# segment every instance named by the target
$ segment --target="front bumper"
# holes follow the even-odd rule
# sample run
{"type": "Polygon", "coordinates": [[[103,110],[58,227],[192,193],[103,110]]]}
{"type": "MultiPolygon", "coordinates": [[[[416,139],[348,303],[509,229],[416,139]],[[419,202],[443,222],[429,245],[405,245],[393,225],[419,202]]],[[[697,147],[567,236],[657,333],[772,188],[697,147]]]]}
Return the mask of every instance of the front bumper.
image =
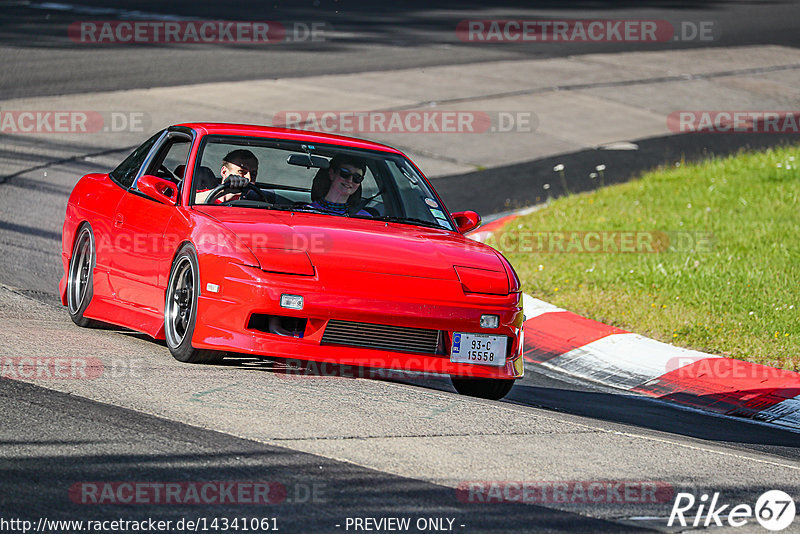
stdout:
{"type": "Polygon", "coordinates": [[[390,275],[351,270],[338,272],[328,280],[319,276],[299,276],[264,272],[255,267],[229,264],[222,276],[215,277],[211,269],[204,270],[201,262],[201,293],[198,303],[198,315],[192,345],[199,348],[366,367],[483,378],[512,379],[523,376],[521,338],[523,317],[520,293],[503,295],[465,294],[458,280],[440,280],[420,277],[390,275]],[[364,323],[439,330],[443,332],[443,354],[427,354],[321,343],[325,328],[331,319],[364,323]],[[449,360],[451,333],[459,331],[508,336],[506,363],[501,366],[454,363],[449,360]],[[253,313],[306,319],[303,337],[289,337],[247,328],[253,313]],[[304,296],[303,310],[293,310],[280,307],[280,295],[287,294],[304,296]],[[487,313],[498,315],[501,323],[497,329],[481,329],[480,316],[487,313]],[[219,286],[218,292],[208,292],[208,283],[219,286]]]}

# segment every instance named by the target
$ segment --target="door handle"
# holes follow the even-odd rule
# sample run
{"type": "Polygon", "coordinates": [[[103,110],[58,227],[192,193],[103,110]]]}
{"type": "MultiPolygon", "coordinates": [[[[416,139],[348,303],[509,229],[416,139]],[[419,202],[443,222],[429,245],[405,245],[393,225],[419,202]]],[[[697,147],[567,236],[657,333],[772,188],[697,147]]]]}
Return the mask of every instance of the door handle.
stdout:
{"type": "Polygon", "coordinates": [[[115,218],[114,225],[117,229],[118,228],[122,227],[124,220],[122,213],[118,213],[115,218]]]}

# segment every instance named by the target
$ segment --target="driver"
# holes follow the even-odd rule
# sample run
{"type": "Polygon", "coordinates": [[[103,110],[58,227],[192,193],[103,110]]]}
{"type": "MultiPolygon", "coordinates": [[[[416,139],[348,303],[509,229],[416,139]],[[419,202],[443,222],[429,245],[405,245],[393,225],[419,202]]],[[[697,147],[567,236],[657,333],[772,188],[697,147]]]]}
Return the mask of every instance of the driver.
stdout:
{"type": "MultiPolygon", "coordinates": [[[[220,182],[227,184],[233,189],[240,189],[244,187],[249,183],[254,183],[256,179],[258,168],[258,160],[254,154],[250,151],[245,149],[235,149],[227,154],[222,161],[222,166],[220,172],[222,178],[220,182]]],[[[195,203],[205,203],[210,192],[215,186],[211,185],[211,187],[204,189],[198,189],[195,196],[195,203]]],[[[229,193],[219,198],[216,202],[222,202],[238,199],[241,193],[229,193]]],[[[197,187],[205,187],[207,184],[201,184],[197,187]]]]}

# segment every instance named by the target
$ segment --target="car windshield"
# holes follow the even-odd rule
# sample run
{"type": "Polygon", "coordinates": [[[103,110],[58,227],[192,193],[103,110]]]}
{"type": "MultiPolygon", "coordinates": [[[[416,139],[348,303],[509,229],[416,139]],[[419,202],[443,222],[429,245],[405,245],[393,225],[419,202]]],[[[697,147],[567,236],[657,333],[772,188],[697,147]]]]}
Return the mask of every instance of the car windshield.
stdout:
{"type": "Polygon", "coordinates": [[[312,144],[292,141],[222,136],[206,136],[201,145],[193,172],[192,195],[195,204],[239,207],[245,209],[261,209],[303,211],[343,217],[366,218],[454,230],[452,223],[428,183],[407,159],[397,154],[323,144],[312,144]],[[224,188],[223,174],[228,181],[228,173],[248,177],[251,183],[244,189],[224,188]]]}

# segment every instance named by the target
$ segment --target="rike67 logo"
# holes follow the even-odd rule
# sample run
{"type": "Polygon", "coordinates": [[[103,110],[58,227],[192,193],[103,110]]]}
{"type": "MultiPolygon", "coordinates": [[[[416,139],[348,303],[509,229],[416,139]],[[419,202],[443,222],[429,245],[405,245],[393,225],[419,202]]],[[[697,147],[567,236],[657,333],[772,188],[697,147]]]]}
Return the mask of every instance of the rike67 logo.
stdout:
{"type": "Polygon", "coordinates": [[[667,524],[670,528],[674,525],[697,527],[721,526],[740,527],[746,525],[754,519],[763,527],[771,531],[781,531],[791,525],[795,517],[796,511],[794,500],[785,492],[778,490],[771,490],[764,493],[757,499],[754,507],[749,504],[743,503],[733,505],[729,503],[720,503],[720,493],[715,491],[711,497],[704,493],[698,500],[693,494],[681,492],[677,494],[667,524]]]}

